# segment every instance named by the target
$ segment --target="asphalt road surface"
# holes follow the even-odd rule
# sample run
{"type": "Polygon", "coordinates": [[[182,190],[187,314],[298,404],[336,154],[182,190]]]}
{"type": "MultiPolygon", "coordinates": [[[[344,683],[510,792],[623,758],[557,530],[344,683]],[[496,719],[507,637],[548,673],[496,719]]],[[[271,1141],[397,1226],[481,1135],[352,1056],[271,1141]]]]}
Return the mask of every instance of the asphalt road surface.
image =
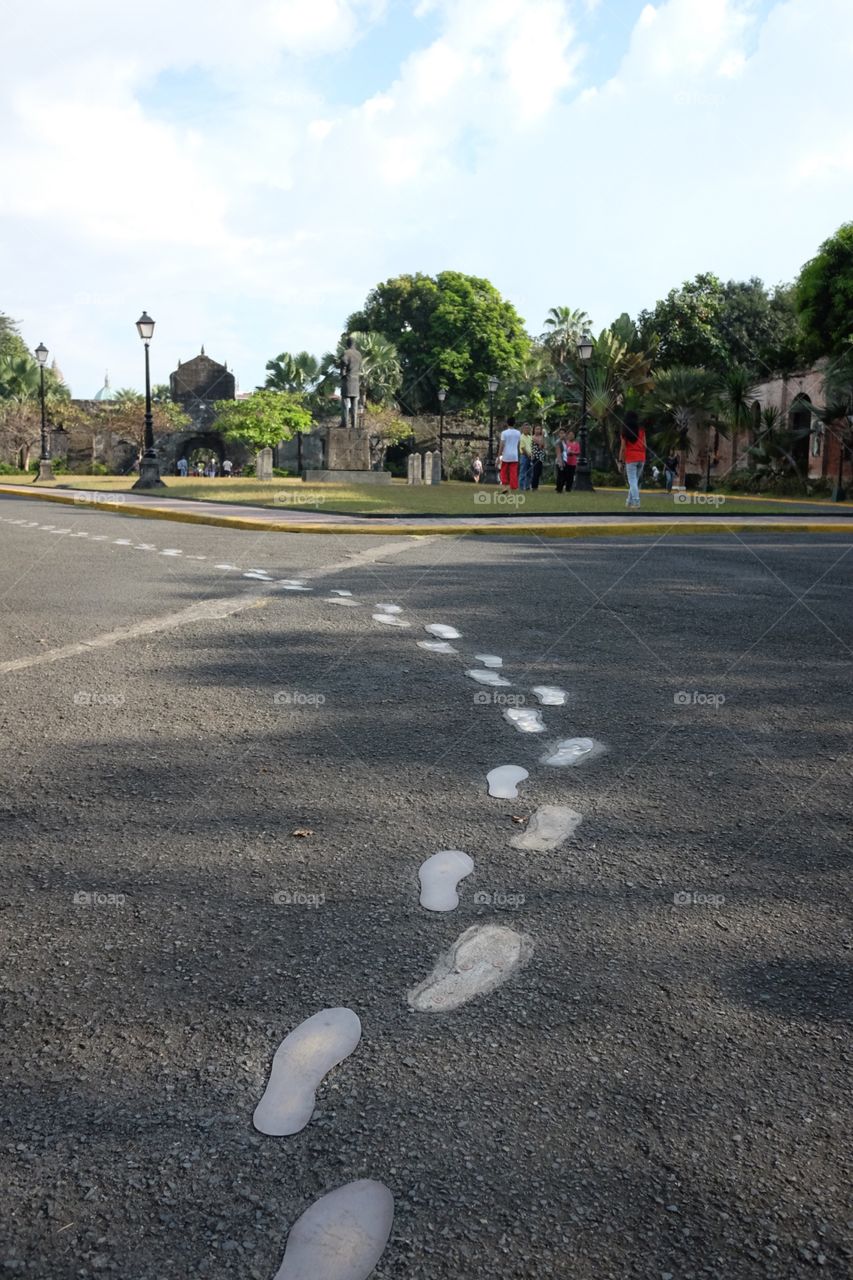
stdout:
{"type": "Polygon", "coordinates": [[[746,535],[568,540],[257,535],[0,498],[3,882],[0,897],[4,966],[3,1274],[50,1278],[274,1277],[295,1219],[322,1194],[357,1178],[379,1179],[395,1196],[395,1225],[374,1276],[429,1280],[481,1277],[592,1280],[848,1276],[851,1269],[850,952],[852,536],[746,535]],[[362,1042],[319,1086],[313,1120],[296,1137],[266,1138],[251,1126],[277,1044],[305,1018],[330,1005],[356,1010],[362,1042]],[[449,1013],[412,1012],[406,996],[466,928],[491,922],[526,935],[533,956],[499,988],[449,1013]],[[463,849],[475,860],[455,911],[438,915],[418,905],[418,866],[437,849],[463,849]],[[553,853],[521,853],[509,842],[542,804],[569,804],[584,816],[575,836],[553,853]],[[528,697],[536,683],[565,687],[569,704],[543,709],[547,735],[522,734],[505,720],[496,693],[528,697]],[[575,769],[542,766],[543,745],[576,735],[597,738],[607,751],[575,769]],[[501,655],[510,688],[486,692],[464,673],[479,652],[501,655]],[[515,801],[489,798],[485,774],[510,762],[530,771],[515,801]],[[435,621],[459,628],[458,655],[430,654],[415,643],[435,621]],[[400,604],[409,629],[374,622],[376,602],[400,604]],[[327,601],[333,591],[351,591],[358,608],[327,601]],[[298,577],[312,590],[287,592],[280,581],[298,577]]]}

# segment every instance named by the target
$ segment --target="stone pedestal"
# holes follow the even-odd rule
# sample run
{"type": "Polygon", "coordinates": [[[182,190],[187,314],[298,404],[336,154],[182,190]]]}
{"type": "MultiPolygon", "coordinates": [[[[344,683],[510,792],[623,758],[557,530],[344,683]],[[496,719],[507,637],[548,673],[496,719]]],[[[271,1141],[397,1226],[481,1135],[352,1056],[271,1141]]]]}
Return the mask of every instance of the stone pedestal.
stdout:
{"type": "Polygon", "coordinates": [[[336,427],[328,427],[325,431],[325,469],[306,470],[302,478],[306,483],[368,484],[391,482],[390,472],[372,470],[370,462],[369,433],[365,430],[336,427]]]}
{"type": "Polygon", "coordinates": [[[422,464],[422,458],[420,454],[416,453],[412,453],[408,455],[407,470],[407,479],[409,484],[417,485],[421,484],[423,479],[422,464]]]}
{"type": "Polygon", "coordinates": [[[40,459],[35,483],[48,483],[54,479],[54,475],[52,467],[52,462],[48,459],[40,459]]]}
{"type": "Polygon", "coordinates": [[[430,486],[433,482],[433,455],[432,451],[426,451],[423,456],[422,469],[422,483],[430,486]]]}
{"type": "Polygon", "coordinates": [[[432,478],[431,483],[435,485],[441,483],[442,479],[442,457],[441,453],[437,451],[433,453],[432,464],[432,478]]]}
{"type": "Polygon", "coordinates": [[[271,448],[264,448],[257,453],[255,467],[255,477],[259,480],[273,480],[273,452],[271,448]]]}
{"type": "Polygon", "coordinates": [[[149,450],[143,456],[140,463],[139,477],[132,487],[135,490],[145,490],[165,488],[160,475],[159,463],[155,450],[149,450]]]}
{"type": "Polygon", "coordinates": [[[371,471],[368,433],[362,430],[334,427],[328,427],[326,433],[326,448],[325,453],[326,471],[371,471]]]}

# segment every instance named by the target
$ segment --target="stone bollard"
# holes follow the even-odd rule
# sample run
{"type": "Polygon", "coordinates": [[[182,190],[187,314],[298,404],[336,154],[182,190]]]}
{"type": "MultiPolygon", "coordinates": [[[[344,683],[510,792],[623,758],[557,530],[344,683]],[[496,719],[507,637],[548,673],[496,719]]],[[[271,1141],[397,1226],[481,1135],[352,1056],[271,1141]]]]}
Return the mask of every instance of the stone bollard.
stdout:
{"type": "Polygon", "coordinates": [[[440,484],[442,480],[442,456],[440,452],[436,451],[433,455],[432,462],[432,478],[431,482],[433,485],[440,484]]]}
{"type": "Polygon", "coordinates": [[[433,484],[433,453],[427,450],[423,456],[423,466],[422,475],[424,484],[429,485],[433,484]]]}
{"type": "Polygon", "coordinates": [[[412,484],[421,485],[423,481],[422,465],[423,461],[421,455],[417,453],[412,454],[413,476],[412,484]]]}

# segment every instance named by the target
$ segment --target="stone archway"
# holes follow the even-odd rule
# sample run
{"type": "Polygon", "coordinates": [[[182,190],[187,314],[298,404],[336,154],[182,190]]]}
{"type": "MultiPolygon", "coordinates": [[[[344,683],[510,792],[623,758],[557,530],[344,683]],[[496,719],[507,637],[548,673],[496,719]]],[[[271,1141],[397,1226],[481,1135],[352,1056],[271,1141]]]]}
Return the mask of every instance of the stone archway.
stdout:
{"type": "Polygon", "coordinates": [[[165,474],[177,474],[177,461],[183,457],[189,459],[193,452],[200,450],[217,455],[220,466],[227,456],[234,464],[236,469],[241,468],[251,456],[245,446],[227,440],[218,432],[196,428],[172,433],[156,441],[161,464],[161,471],[165,474]]]}

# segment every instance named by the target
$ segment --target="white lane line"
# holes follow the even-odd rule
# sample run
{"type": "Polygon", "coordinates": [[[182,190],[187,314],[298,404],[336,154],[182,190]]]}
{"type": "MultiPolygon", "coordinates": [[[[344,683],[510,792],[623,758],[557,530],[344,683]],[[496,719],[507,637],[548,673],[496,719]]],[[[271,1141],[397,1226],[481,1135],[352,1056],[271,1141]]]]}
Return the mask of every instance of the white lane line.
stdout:
{"type": "Polygon", "coordinates": [[[174,629],[181,626],[224,618],[249,608],[260,607],[267,603],[266,599],[251,595],[231,600],[211,600],[196,604],[172,614],[109,632],[95,638],[24,658],[0,663],[0,674],[10,673],[111,647],[119,642],[174,629]]]}

